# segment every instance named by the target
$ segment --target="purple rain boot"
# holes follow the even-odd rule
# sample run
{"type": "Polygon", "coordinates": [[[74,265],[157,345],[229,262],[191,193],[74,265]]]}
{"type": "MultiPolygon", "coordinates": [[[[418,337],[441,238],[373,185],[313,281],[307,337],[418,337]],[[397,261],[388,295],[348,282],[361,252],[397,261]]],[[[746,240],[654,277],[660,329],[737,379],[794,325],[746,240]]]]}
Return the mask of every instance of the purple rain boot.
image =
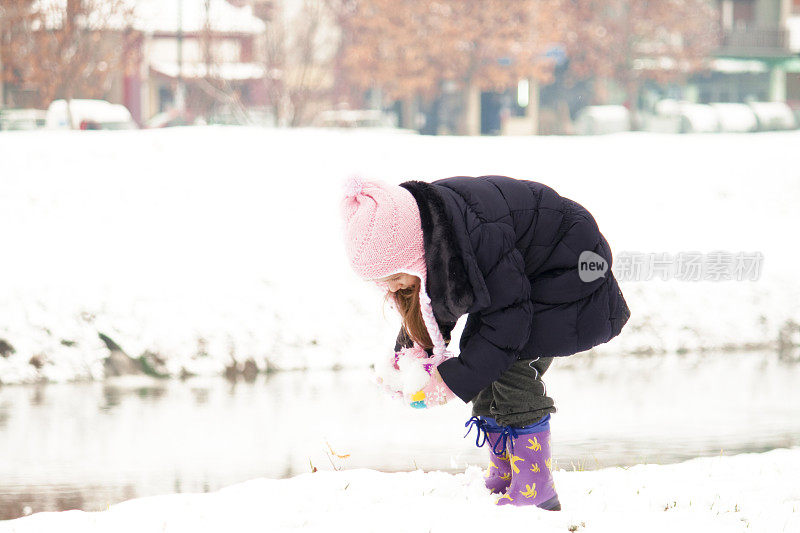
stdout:
{"type": "Polygon", "coordinates": [[[512,477],[511,472],[511,468],[508,457],[504,450],[499,456],[493,450],[496,444],[497,438],[494,442],[489,438],[489,434],[494,434],[499,436],[503,428],[497,425],[495,419],[488,417],[477,417],[473,416],[464,426],[470,426],[465,437],[469,434],[473,426],[477,428],[476,446],[482,447],[488,440],[490,444],[489,453],[489,464],[485,476],[484,482],[486,487],[492,493],[498,494],[505,492],[511,483],[512,477]],[[481,442],[481,431],[485,432],[481,442]]]}
{"type": "Polygon", "coordinates": [[[509,458],[509,464],[512,474],[511,484],[505,494],[496,501],[497,505],[534,505],[546,510],[562,510],[553,482],[550,444],[549,413],[535,424],[520,428],[504,427],[496,444],[502,444],[500,449],[504,449],[509,458]]]}
{"type": "Polygon", "coordinates": [[[492,493],[498,494],[503,493],[507,490],[510,485],[512,480],[512,476],[510,464],[506,454],[497,456],[489,449],[489,465],[486,473],[484,482],[486,487],[492,493]]]}

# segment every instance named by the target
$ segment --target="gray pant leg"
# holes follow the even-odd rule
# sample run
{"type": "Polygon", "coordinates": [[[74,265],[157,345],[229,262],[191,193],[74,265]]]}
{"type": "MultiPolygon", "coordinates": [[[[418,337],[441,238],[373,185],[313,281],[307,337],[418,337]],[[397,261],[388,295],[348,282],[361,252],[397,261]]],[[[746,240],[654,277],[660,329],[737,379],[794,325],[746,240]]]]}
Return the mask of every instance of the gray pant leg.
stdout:
{"type": "Polygon", "coordinates": [[[546,387],[541,378],[552,362],[553,357],[530,360],[518,360],[497,380],[480,392],[473,401],[473,416],[489,416],[495,418],[500,426],[522,427],[535,423],[547,414],[556,412],[553,399],[546,395],[546,387]]]}
{"type": "Polygon", "coordinates": [[[472,416],[482,416],[491,417],[492,416],[490,409],[493,400],[492,383],[479,392],[479,393],[472,401],[473,405],[472,410],[472,416]]]}

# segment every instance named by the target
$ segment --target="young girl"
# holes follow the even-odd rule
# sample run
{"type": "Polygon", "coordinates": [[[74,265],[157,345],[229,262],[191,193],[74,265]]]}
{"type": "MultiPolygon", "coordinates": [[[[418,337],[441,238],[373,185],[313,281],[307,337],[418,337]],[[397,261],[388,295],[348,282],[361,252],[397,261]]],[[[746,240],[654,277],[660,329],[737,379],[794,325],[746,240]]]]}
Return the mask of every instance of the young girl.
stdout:
{"type": "Polygon", "coordinates": [[[430,182],[411,180],[398,185],[349,178],[341,204],[346,250],[351,266],[360,277],[381,285],[403,318],[394,351],[417,346],[432,356],[443,354],[459,316],[468,315],[459,343],[460,355],[444,360],[431,373],[431,380],[472,406],[472,417],[465,426],[477,429],[476,446],[491,445],[485,486],[499,496],[498,505],[534,505],[547,510],[561,510],[551,472],[549,418],[556,410],[541,379],[554,357],[571,355],[606,342],[618,335],[631,314],[612,271],[612,254],[592,215],[585,208],[541,183],[502,176],[457,176],[430,182]]]}

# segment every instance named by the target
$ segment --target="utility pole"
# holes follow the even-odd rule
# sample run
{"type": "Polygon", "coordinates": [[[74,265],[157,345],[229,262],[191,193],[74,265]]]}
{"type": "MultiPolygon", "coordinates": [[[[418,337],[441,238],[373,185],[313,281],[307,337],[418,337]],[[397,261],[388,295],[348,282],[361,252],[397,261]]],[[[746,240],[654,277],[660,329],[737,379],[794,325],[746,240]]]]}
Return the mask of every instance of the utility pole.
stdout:
{"type": "Polygon", "coordinates": [[[183,0],[176,0],[178,3],[177,20],[177,61],[178,67],[175,103],[176,107],[182,118],[185,112],[185,87],[183,77],[183,0]]]}
{"type": "Polygon", "coordinates": [[[2,48],[4,45],[4,36],[2,30],[2,19],[0,16],[0,109],[3,109],[5,105],[5,93],[4,76],[3,55],[2,48]]]}
{"type": "Polygon", "coordinates": [[[3,109],[5,105],[5,90],[4,77],[5,73],[3,63],[3,56],[5,44],[5,32],[4,34],[5,19],[7,15],[7,11],[0,5],[0,109],[3,109]]]}

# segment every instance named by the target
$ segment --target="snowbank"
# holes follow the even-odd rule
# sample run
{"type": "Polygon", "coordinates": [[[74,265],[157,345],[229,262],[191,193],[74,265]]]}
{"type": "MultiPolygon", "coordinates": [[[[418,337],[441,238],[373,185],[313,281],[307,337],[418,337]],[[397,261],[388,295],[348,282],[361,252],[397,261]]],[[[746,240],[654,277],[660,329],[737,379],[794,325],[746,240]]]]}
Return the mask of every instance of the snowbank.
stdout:
{"type": "Polygon", "coordinates": [[[308,531],[455,532],[505,530],[547,532],[693,532],[792,532],[800,530],[800,447],[763,453],[696,459],[673,465],[642,465],[593,471],[553,472],[563,511],[558,512],[494,506],[495,499],[483,486],[481,469],[473,465],[460,475],[419,471],[388,474],[365,469],[307,473],[285,480],[256,479],[207,494],[177,494],[136,499],[111,506],[107,511],[88,513],[81,511],[41,513],[0,524],[1,533],[20,533],[50,531],[87,533],[113,531],[117,533],[233,531],[308,531]]]}
{"type": "MultiPolygon", "coordinates": [[[[788,246],[790,228],[800,227],[800,172],[793,158],[800,131],[738,135],[686,136],[628,133],[588,138],[542,137],[435,137],[362,131],[292,130],[211,127],[145,131],[93,132],[8,132],[0,136],[0,227],[4,228],[0,264],[0,336],[12,349],[0,347],[0,383],[102,378],[109,350],[97,336],[103,332],[134,358],[148,352],[161,356],[166,374],[219,374],[250,359],[261,370],[271,365],[286,368],[364,366],[393,347],[399,322],[374,285],[363,283],[349,270],[340,238],[338,204],[344,179],[353,172],[396,183],[410,179],[432,180],[453,175],[503,174],[543,182],[590,209],[617,257],[621,251],[660,252],[702,251],[760,252],[765,256],[758,281],[621,281],[633,317],[619,337],[593,350],[593,354],[655,353],[774,344],[787,321],[800,322],[800,284],[795,273],[800,249],[788,246]]],[[[451,346],[456,350],[464,318],[454,332],[451,346]]]]}

